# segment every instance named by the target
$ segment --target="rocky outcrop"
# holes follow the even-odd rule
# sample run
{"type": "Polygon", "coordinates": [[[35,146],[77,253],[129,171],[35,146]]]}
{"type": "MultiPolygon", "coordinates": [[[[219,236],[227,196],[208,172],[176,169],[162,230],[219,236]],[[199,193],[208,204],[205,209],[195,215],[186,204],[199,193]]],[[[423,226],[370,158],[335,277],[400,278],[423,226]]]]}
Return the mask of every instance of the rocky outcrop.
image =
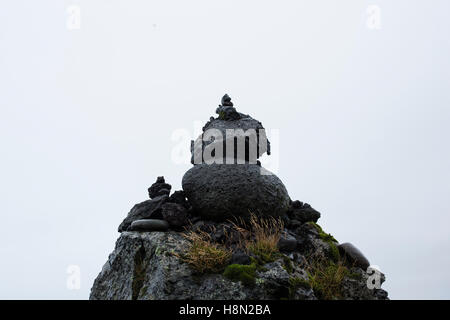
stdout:
{"type": "MultiPolygon", "coordinates": [[[[265,269],[257,272],[257,280],[254,286],[246,286],[240,282],[235,282],[224,277],[220,274],[207,274],[199,275],[192,271],[187,264],[181,263],[174,253],[185,251],[189,243],[179,234],[174,232],[163,233],[159,232],[147,233],[124,232],[118,240],[114,251],[109,257],[100,274],[95,281],[91,292],[90,299],[113,300],[125,300],[138,299],[142,300],[157,299],[221,299],[225,300],[248,299],[273,299],[283,297],[289,297],[289,279],[294,276],[306,278],[306,274],[300,269],[295,271],[296,275],[289,274],[284,267],[284,263],[281,259],[266,265],[265,269]]],[[[314,292],[310,289],[299,288],[294,294],[304,299],[315,299],[314,292]]]]}
{"type": "MultiPolygon", "coordinates": [[[[172,188],[161,175],[148,189],[150,199],[134,205],[117,230],[121,233],[114,249],[95,281],[91,291],[90,299],[127,299],[219,299],[223,300],[246,299],[299,299],[303,300],[326,299],[387,299],[387,292],[379,287],[386,277],[380,272],[372,270],[366,257],[351,243],[340,243],[317,224],[321,214],[307,203],[291,200],[283,183],[278,177],[254,162],[265,152],[270,153],[270,145],[260,131],[254,137],[246,136],[244,142],[246,153],[241,159],[235,151],[232,164],[207,164],[203,158],[184,174],[182,181],[183,189],[170,194],[172,188]],[[252,141],[257,143],[257,154],[249,152],[252,141]],[[206,264],[214,266],[207,269],[206,264]]],[[[216,111],[219,116],[206,123],[200,144],[192,143],[193,159],[196,152],[204,152],[214,141],[203,141],[203,135],[211,129],[224,134],[231,129],[264,129],[261,123],[247,115],[237,112],[229,96],[225,95],[216,111]]],[[[231,155],[223,154],[224,160],[231,155]]],[[[219,144],[227,142],[225,137],[219,144]]]]}
{"type": "MultiPolygon", "coordinates": [[[[114,300],[125,300],[138,299],[142,300],[157,299],[222,299],[226,300],[247,299],[267,299],[272,298],[281,290],[280,285],[285,286],[285,293],[288,294],[289,282],[288,284],[289,275],[283,268],[281,262],[276,262],[265,271],[261,271],[258,275],[261,279],[254,287],[246,287],[242,283],[229,280],[218,274],[209,274],[199,275],[194,273],[187,264],[182,263],[173,253],[185,251],[188,245],[187,241],[179,234],[174,232],[162,233],[158,232],[150,233],[144,233],[124,232],[117,241],[115,249],[95,281],[91,294],[89,299],[114,300]]],[[[314,298],[312,290],[308,290],[307,297],[314,298]]]]}
{"type": "Polygon", "coordinates": [[[288,193],[284,185],[276,175],[272,174],[261,174],[261,167],[257,165],[246,164],[242,165],[233,164],[213,165],[202,164],[195,166],[185,173],[182,182],[183,189],[187,197],[195,212],[203,218],[218,221],[224,221],[233,217],[247,217],[250,212],[263,216],[273,216],[277,217],[285,214],[289,208],[290,200],[288,193]]]}
{"type": "MultiPolygon", "coordinates": [[[[198,274],[178,257],[189,249],[189,243],[179,232],[169,231],[167,232],[123,232],[117,241],[114,249],[95,281],[90,294],[90,299],[97,300],[116,300],[193,299],[199,300],[210,299],[230,300],[279,299],[287,299],[315,300],[319,299],[310,285],[305,265],[305,259],[301,252],[306,253],[303,248],[282,256],[274,261],[265,264],[255,271],[254,282],[251,286],[240,281],[232,281],[221,273],[212,273],[198,274]]],[[[343,279],[342,284],[341,299],[387,299],[387,293],[381,289],[369,290],[366,284],[368,276],[361,268],[351,268],[351,274],[343,279]]],[[[250,263],[250,258],[242,256],[232,262],[243,264],[250,263]]]]}

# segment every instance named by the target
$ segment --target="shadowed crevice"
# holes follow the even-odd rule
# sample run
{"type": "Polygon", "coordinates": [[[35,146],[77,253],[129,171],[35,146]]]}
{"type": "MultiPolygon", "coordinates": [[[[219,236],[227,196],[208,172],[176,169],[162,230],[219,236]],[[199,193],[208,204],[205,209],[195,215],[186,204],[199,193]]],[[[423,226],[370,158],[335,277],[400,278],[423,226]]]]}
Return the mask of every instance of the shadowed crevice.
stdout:
{"type": "Polygon", "coordinates": [[[137,300],[139,296],[140,291],[143,286],[145,278],[145,271],[146,267],[144,262],[146,253],[143,245],[141,245],[141,247],[137,251],[134,257],[134,268],[133,272],[132,291],[132,300],[137,300]]]}

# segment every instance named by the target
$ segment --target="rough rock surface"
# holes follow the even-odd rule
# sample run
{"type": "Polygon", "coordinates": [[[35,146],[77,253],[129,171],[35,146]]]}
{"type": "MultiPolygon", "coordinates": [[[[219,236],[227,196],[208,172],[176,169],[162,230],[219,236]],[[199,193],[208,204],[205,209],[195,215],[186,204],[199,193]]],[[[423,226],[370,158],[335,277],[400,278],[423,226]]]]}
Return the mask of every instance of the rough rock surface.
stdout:
{"type": "Polygon", "coordinates": [[[297,239],[293,236],[287,233],[285,233],[280,239],[277,246],[278,246],[278,249],[283,252],[290,252],[294,251],[297,247],[297,239]]]}
{"type": "Polygon", "coordinates": [[[161,218],[161,206],[170,198],[166,195],[163,195],[150,200],[145,201],[141,203],[135,205],[130,211],[127,216],[119,226],[118,231],[120,232],[128,230],[128,229],[133,221],[143,219],[157,218],[161,218]]]}
{"type": "MultiPolygon", "coordinates": [[[[273,299],[289,295],[289,275],[282,265],[281,259],[266,266],[266,270],[258,272],[258,279],[253,287],[244,286],[241,282],[234,282],[225,278],[220,274],[207,274],[199,275],[194,273],[187,264],[181,262],[173,253],[182,251],[187,249],[187,242],[182,236],[175,232],[162,233],[158,232],[148,233],[124,232],[117,241],[115,250],[109,257],[101,272],[95,281],[91,292],[90,299],[113,300],[148,299],[178,299],[182,300],[189,299],[201,300],[206,299],[240,300],[245,299],[273,299]]],[[[312,290],[308,290],[305,298],[311,299],[315,298],[312,290]]]]}
{"type": "Polygon", "coordinates": [[[159,196],[166,195],[170,195],[171,185],[166,183],[164,178],[165,177],[161,176],[159,177],[158,177],[156,182],[153,184],[151,186],[148,190],[149,196],[152,199],[159,196]]]}
{"type": "Polygon", "coordinates": [[[203,164],[195,166],[185,173],[182,182],[182,186],[189,201],[196,213],[205,218],[218,221],[223,221],[232,218],[233,216],[246,217],[252,212],[261,216],[281,216],[288,210],[290,201],[288,193],[284,185],[275,174],[267,175],[261,175],[261,167],[249,164],[243,165],[209,165],[203,164]]]}
{"type": "Polygon", "coordinates": [[[183,205],[176,203],[165,203],[162,207],[162,216],[164,220],[168,222],[170,226],[176,228],[180,228],[184,226],[188,223],[188,214],[187,210],[183,205]]]}
{"type": "Polygon", "coordinates": [[[297,200],[292,202],[290,209],[289,207],[288,213],[289,217],[303,223],[312,221],[313,222],[317,222],[320,217],[320,213],[311,207],[309,204],[308,204],[297,200]]]}
{"type": "MultiPolygon", "coordinates": [[[[367,285],[369,275],[360,268],[352,268],[351,271],[354,277],[347,277],[343,280],[342,285],[342,291],[341,289],[343,295],[342,299],[353,300],[388,300],[388,294],[385,290],[381,289],[369,289],[367,285]]],[[[384,274],[381,274],[381,285],[385,280],[384,274]]]]}
{"type": "Polygon", "coordinates": [[[184,191],[180,190],[182,191],[175,191],[169,198],[168,202],[172,203],[176,203],[181,205],[185,207],[185,208],[189,210],[190,209],[190,205],[186,198],[184,191]]]}
{"type": "MultiPolygon", "coordinates": [[[[257,272],[254,286],[244,285],[241,281],[234,282],[224,277],[221,273],[209,274],[199,274],[192,270],[189,265],[181,261],[177,255],[184,253],[189,248],[189,243],[179,232],[169,231],[167,232],[123,232],[118,239],[114,250],[110,255],[102,270],[96,279],[91,290],[90,299],[96,300],[167,299],[212,299],[231,300],[254,299],[282,299],[286,298],[295,299],[310,300],[318,299],[310,286],[292,286],[292,279],[300,279],[307,282],[308,276],[303,266],[304,256],[300,253],[294,253],[266,264],[257,272]],[[286,257],[290,262],[286,263],[286,257]]],[[[342,299],[387,299],[387,293],[381,289],[368,290],[366,283],[368,277],[362,269],[353,268],[353,274],[359,274],[359,278],[345,278],[342,284],[342,299]]]]}
{"type": "Polygon", "coordinates": [[[191,162],[197,164],[203,163],[203,153],[206,147],[214,141],[216,143],[221,142],[223,147],[223,158],[227,158],[226,147],[227,143],[232,143],[234,146],[234,156],[228,155],[228,158],[238,159],[245,161],[252,161],[249,163],[256,163],[256,160],[265,153],[271,154],[270,142],[267,138],[264,127],[261,122],[248,115],[237,112],[230,100],[227,103],[218,107],[215,112],[219,115],[217,118],[211,117],[203,128],[203,132],[195,141],[191,141],[191,162]],[[239,129],[250,134],[250,130],[254,130],[254,134],[249,137],[245,138],[245,153],[238,157],[238,144],[234,142],[234,138],[226,134],[229,129],[235,130],[239,129]],[[203,135],[209,130],[216,130],[222,134],[219,140],[212,140],[208,139],[208,135],[203,135]],[[249,147],[252,140],[257,143],[254,157],[250,157],[249,147]]]}

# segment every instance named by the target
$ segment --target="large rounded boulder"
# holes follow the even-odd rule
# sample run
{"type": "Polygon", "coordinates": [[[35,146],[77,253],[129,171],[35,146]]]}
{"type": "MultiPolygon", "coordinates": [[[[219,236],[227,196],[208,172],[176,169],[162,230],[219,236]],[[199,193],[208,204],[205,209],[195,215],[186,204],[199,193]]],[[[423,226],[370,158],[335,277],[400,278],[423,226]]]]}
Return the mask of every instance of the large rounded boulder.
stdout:
{"type": "Polygon", "coordinates": [[[247,218],[251,212],[259,216],[267,216],[278,217],[284,215],[289,208],[290,200],[286,187],[279,178],[265,169],[255,164],[199,164],[187,171],[182,179],[182,187],[189,201],[196,213],[206,219],[222,221],[235,217],[247,218]]]}

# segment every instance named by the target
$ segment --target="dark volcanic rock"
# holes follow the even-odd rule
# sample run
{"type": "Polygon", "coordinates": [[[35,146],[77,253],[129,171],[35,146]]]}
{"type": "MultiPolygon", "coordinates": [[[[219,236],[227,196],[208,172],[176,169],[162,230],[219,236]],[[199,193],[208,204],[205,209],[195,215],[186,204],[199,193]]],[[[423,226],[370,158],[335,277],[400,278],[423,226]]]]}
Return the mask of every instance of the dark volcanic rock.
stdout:
{"type": "Polygon", "coordinates": [[[283,252],[291,252],[295,250],[297,246],[297,239],[294,237],[288,234],[286,234],[281,237],[277,245],[279,250],[283,252]]]}
{"type": "Polygon", "coordinates": [[[232,254],[232,258],[231,259],[230,264],[236,264],[247,265],[251,263],[251,260],[249,256],[245,253],[241,251],[237,251],[232,254]]]}
{"type": "Polygon", "coordinates": [[[203,128],[203,132],[195,141],[191,141],[191,164],[198,164],[204,163],[203,154],[205,147],[214,142],[218,146],[222,145],[224,164],[226,158],[237,160],[237,159],[254,164],[257,164],[257,159],[265,153],[270,154],[270,143],[268,139],[264,128],[261,122],[248,115],[237,112],[231,103],[222,105],[217,108],[216,113],[220,116],[217,118],[212,118],[207,122],[203,128]],[[243,143],[244,149],[242,155],[238,155],[238,151],[239,145],[234,135],[229,135],[228,130],[229,130],[238,137],[243,139],[243,143]],[[219,138],[214,135],[215,139],[206,139],[210,136],[204,134],[208,132],[218,132],[222,134],[219,138]],[[227,154],[227,143],[234,147],[234,156],[227,154]],[[253,142],[255,147],[254,154],[250,152],[250,148],[253,142]],[[242,136],[239,131],[245,135],[242,136]]]}
{"type": "Polygon", "coordinates": [[[160,177],[158,177],[156,182],[148,189],[149,197],[152,199],[159,196],[164,195],[170,195],[171,185],[166,183],[165,184],[165,180],[163,176],[160,177]]]}
{"type": "Polygon", "coordinates": [[[303,203],[297,200],[292,202],[291,206],[288,211],[289,218],[299,221],[303,223],[312,221],[313,222],[317,222],[320,217],[320,213],[314,209],[308,204],[307,203],[303,203]]]}
{"type": "Polygon", "coordinates": [[[159,196],[165,195],[169,195],[170,194],[170,190],[165,188],[161,188],[163,189],[159,189],[156,193],[157,194],[153,194],[153,198],[159,196]]]}
{"type": "Polygon", "coordinates": [[[163,195],[150,200],[145,201],[141,203],[135,205],[130,211],[127,216],[119,226],[118,231],[121,232],[128,230],[132,222],[136,220],[154,218],[161,218],[161,206],[167,201],[169,197],[167,195],[163,195]]]}
{"type": "Polygon", "coordinates": [[[263,279],[265,290],[267,290],[270,296],[275,299],[280,299],[289,297],[289,289],[290,285],[289,282],[290,276],[283,266],[281,262],[277,260],[277,261],[268,264],[264,267],[268,270],[265,272],[260,274],[262,280],[263,279]]]}
{"type": "Polygon", "coordinates": [[[187,209],[183,206],[177,203],[166,203],[162,205],[162,215],[163,219],[167,221],[169,225],[176,228],[180,228],[184,226],[188,223],[188,214],[187,209]]]}
{"type": "Polygon", "coordinates": [[[137,220],[133,221],[129,229],[132,231],[164,231],[168,230],[169,226],[168,222],[164,220],[154,219],[143,219],[141,220],[137,220]]]}
{"type": "Polygon", "coordinates": [[[237,111],[233,106],[220,106],[216,109],[216,113],[219,114],[219,119],[221,120],[232,121],[241,119],[244,116],[238,112],[237,111]]]}
{"type": "Polygon", "coordinates": [[[370,264],[368,260],[359,249],[354,246],[353,244],[349,243],[343,243],[338,246],[340,252],[350,260],[350,263],[352,263],[366,271],[370,264]]]}
{"type": "Polygon", "coordinates": [[[196,213],[207,219],[218,221],[224,221],[233,217],[248,217],[250,211],[260,216],[272,216],[276,217],[281,216],[288,210],[290,199],[285,187],[279,178],[273,174],[267,175],[261,174],[261,170],[266,170],[256,165],[225,165],[209,165],[203,164],[195,166],[185,173],[182,181],[182,185],[190,204],[192,205],[196,213]]]}
{"type": "Polygon", "coordinates": [[[231,101],[231,97],[227,94],[226,94],[222,97],[221,102],[222,106],[233,106],[233,103],[231,101]]]}
{"type": "Polygon", "coordinates": [[[180,191],[175,191],[169,198],[168,202],[175,203],[179,204],[183,206],[187,209],[189,209],[190,206],[187,200],[186,201],[186,196],[183,190],[180,191]]]}
{"type": "Polygon", "coordinates": [[[289,228],[294,230],[301,226],[303,224],[299,221],[294,219],[290,220],[289,219],[288,226],[289,228]]]}
{"type": "MultiPolygon", "coordinates": [[[[341,287],[342,299],[363,300],[388,300],[388,293],[384,290],[380,288],[378,290],[377,288],[369,289],[367,284],[369,280],[369,275],[361,269],[357,268],[352,268],[351,271],[354,277],[347,277],[342,280],[341,287]]],[[[381,273],[381,283],[385,282],[385,275],[381,273]]]]}

